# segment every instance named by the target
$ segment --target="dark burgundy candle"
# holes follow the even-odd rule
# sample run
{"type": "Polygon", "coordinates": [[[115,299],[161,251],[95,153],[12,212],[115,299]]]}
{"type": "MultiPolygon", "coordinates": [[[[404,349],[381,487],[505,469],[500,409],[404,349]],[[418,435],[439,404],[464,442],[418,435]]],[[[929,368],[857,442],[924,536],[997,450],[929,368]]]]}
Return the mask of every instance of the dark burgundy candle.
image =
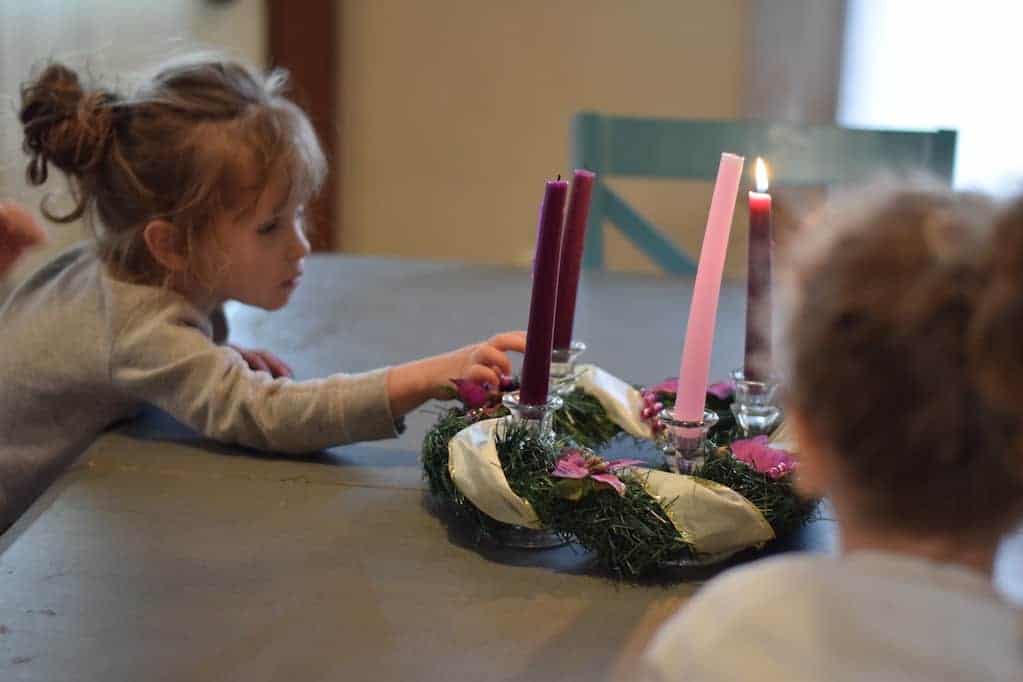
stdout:
{"type": "Polygon", "coordinates": [[[764,381],[771,375],[772,356],[771,341],[772,319],[772,298],[771,294],[772,262],[771,196],[767,192],[767,177],[763,161],[757,158],[757,191],[749,191],[749,226],[746,337],[744,363],[744,375],[747,380],[764,381]]]}
{"type": "Polygon", "coordinates": [[[527,405],[542,405],[547,401],[554,328],[555,298],[557,292],[564,214],[568,183],[560,180],[547,181],[540,213],[534,263],[532,291],[526,345],[523,360],[519,403],[527,405]]]}
{"type": "Polygon", "coordinates": [[[595,174],[587,170],[577,169],[574,173],[568,204],[562,245],[557,294],[553,349],[568,349],[571,345],[582,255],[583,255],[586,226],[595,174]]]}

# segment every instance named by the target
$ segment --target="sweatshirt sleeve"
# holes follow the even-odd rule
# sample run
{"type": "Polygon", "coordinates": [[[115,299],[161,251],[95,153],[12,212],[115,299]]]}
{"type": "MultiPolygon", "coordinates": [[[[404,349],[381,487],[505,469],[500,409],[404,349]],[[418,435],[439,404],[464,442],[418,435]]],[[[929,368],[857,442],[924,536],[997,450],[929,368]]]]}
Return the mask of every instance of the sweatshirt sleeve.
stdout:
{"type": "Polygon", "coordinates": [[[251,370],[237,351],[214,343],[211,320],[183,301],[149,310],[137,311],[114,336],[111,352],[111,378],[115,386],[135,398],[153,404],[209,438],[263,450],[293,453],[307,452],[341,444],[396,436],[396,425],[390,411],[386,368],[359,374],[335,374],[322,379],[298,381],[251,370]]]}

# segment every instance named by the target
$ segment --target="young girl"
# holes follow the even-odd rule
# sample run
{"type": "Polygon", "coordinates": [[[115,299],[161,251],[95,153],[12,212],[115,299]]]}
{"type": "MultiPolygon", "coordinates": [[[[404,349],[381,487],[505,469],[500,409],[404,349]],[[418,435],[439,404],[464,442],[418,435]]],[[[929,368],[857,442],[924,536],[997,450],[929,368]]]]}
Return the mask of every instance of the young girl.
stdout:
{"type": "Polygon", "coordinates": [[[396,436],[396,419],[431,398],[443,397],[451,379],[461,377],[496,386],[512,369],[506,351],[523,351],[525,334],[513,331],[434,357],[361,374],[338,374],[310,381],[294,381],[286,364],[271,354],[223,345],[227,332],[220,306],[231,299],[273,311],[285,305],[298,285],[310,247],[303,230],[303,207],[325,179],[325,159],[306,115],[282,95],[284,76],[278,71],[263,77],[232,61],[192,61],[168,66],[128,97],[107,90],[84,90],[75,72],[55,63],[22,88],[21,118],[30,182],[40,186],[54,166],[67,175],[76,204],[65,216],[43,207],[48,218],[64,223],[84,215],[96,235],[93,242],[69,250],[39,270],[16,291],[0,313],[0,528],[6,527],[61,468],[106,427],[151,403],[210,438],[270,451],[303,452],[344,443],[396,436]]]}
{"type": "Polygon", "coordinates": [[[1023,498],[1023,353],[1023,199],[1001,214],[980,198],[909,187],[877,199],[859,197],[859,204],[842,205],[803,236],[819,240],[796,258],[795,305],[789,324],[788,414],[799,438],[799,486],[806,492],[831,498],[840,530],[840,555],[785,555],[731,570],[707,585],[658,633],[644,659],[649,680],[1023,680],[1023,634],[1018,613],[1000,599],[991,586],[992,565],[999,538],[1019,520],[1023,498]]]}

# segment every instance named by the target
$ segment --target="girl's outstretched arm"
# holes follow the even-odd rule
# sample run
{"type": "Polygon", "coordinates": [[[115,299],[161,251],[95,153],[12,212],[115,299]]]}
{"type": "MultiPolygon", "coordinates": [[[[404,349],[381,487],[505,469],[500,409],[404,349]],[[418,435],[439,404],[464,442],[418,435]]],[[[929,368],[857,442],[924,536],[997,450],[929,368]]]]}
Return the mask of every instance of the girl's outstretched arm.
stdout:
{"type": "Polygon", "coordinates": [[[448,397],[451,380],[459,378],[472,380],[492,387],[496,390],[500,383],[501,375],[511,375],[512,367],[507,351],[524,352],[526,335],[521,331],[512,331],[498,334],[484,341],[466,346],[446,353],[391,367],[388,374],[388,388],[391,410],[396,417],[406,414],[428,400],[448,397]]]}
{"type": "Polygon", "coordinates": [[[269,451],[301,453],[347,443],[393,437],[398,435],[387,389],[388,370],[382,369],[356,374],[337,374],[301,382],[250,369],[248,362],[234,349],[214,343],[212,320],[179,296],[168,294],[147,295],[145,299],[124,307],[123,315],[112,321],[113,343],[111,348],[109,374],[113,384],[127,395],[160,408],[209,438],[269,451]]]}

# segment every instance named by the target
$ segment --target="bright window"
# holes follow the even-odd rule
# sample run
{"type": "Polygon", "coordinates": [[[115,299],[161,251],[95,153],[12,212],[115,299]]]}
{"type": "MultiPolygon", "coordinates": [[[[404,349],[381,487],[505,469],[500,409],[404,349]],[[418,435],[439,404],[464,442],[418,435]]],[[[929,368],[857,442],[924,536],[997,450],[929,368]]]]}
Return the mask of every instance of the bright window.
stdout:
{"type": "Polygon", "coordinates": [[[896,128],[956,128],[958,132],[954,185],[959,188],[977,188],[999,194],[1023,190],[1023,89],[1020,28],[1023,24],[1023,2],[1000,0],[848,0],[845,53],[838,107],[838,121],[846,126],[896,128]]]}

